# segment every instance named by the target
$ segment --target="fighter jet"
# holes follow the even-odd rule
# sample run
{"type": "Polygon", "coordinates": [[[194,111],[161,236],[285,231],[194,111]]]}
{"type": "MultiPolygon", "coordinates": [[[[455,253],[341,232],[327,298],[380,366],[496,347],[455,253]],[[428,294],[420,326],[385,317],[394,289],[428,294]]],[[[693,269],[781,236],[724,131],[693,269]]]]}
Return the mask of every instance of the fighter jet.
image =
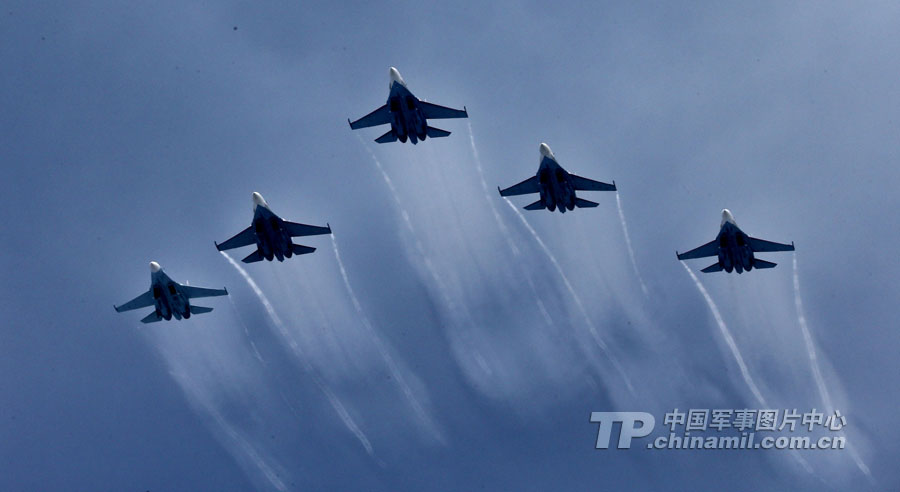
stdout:
{"type": "Polygon", "coordinates": [[[123,305],[113,307],[118,313],[146,307],[155,306],[155,310],[142,319],[141,323],[150,323],[164,320],[170,320],[173,316],[177,319],[188,318],[193,314],[209,313],[213,308],[190,305],[189,299],[196,298],[229,295],[226,289],[211,289],[179,284],[164,273],[157,262],[151,260],[150,264],[151,276],[151,285],[149,290],[123,305]]]}
{"type": "Polygon", "coordinates": [[[323,227],[308,225],[286,221],[272,212],[262,195],[253,191],[252,196],[254,212],[251,226],[221,244],[215,243],[218,250],[222,251],[255,244],[258,249],[242,260],[246,264],[260,261],[264,259],[271,261],[276,257],[280,262],[295,255],[300,255],[314,252],[316,248],[291,243],[291,237],[327,234],[331,233],[330,225],[323,227]]]}
{"type": "Polygon", "coordinates": [[[527,210],[534,210],[547,209],[552,212],[558,208],[561,213],[576,208],[597,207],[598,203],[576,197],[576,190],[593,191],[616,191],[615,182],[608,184],[581,177],[568,172],[559,165],[554,154],[546,143],[540,143],[541,161],[536,175],[511,187],[501,190],[497,187],[502,197],[534,193],[540,193],[540,200],[524,207],[527,210]]]}
{"type": "Polygon", "coordinates": [[[683,260],[714,256],[718,256],[718,262],[701,270],[705,273],[716,272],[724,270],[729,273],[735,270],[740,274],[745,270],[772,268],[777,264],[756,258],[754,254],[762,252],[791,251],[795,250],[793,242],[789,245],[754,238],[749,236],[738,227],[731,213],[727,208],[722,211],[721,229],[716,239],[697,248],[682,254],[676,253],[678,259],[683,260]]]}
{"type": "Polygon", "coordinates": [[[351,129],[357,129],[387,124],[391,124],[391,130],[375,140],[379,143],[387,143],[399,140],[404,143],[409,139],[414,145],[419,140],[424,140],[428,137],[435,138],[449,136],[451,132],[428,126],[427,119],[461,118],[468,118],[467,109],[458,110],[429,103],[419,99],[410,92],[399,72],[394,67],[390,67],[390,75],[389,96],[386,104],[354,122],[349,122],[351,129]]]}

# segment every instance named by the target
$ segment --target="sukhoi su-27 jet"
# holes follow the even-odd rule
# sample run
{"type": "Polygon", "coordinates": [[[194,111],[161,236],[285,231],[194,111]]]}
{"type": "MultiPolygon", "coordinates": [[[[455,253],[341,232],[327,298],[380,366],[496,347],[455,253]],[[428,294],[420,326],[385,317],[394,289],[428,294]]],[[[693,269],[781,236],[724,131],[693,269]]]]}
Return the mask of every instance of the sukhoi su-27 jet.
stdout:
{"type": "Polygon", "coordinates": [[[399,140],[404,143],[408,140],[415,145],[419,140],[449,136],[452,132],[428,126],[427,119],[468,118],[467,109],[459,110],[426,102],[417,98],[407,87],[405,82],[396,68],[390,67],[390,77],[389,96],[386,104],[378,108],[367,115],[353,122],[348,121],[352,130],[387,124],[391,124],[391,130],[375,140],[378,143],[387,143],[399,140]]]}
{"type": "Polygon", "coordinates": [[[256,250],[243,259],[243,263],[251,263],[260,261],[264,259],[270,261],[276,258],[281,261],[294,255],[300,255],[314,252],[316,248],[292,243],[292,237],[328,234],[332,232],[329,225],[325,227],[315,226],[286,221],[274,213],[260,193],[253,191],[252,196],[254,214],[251,225],[233,237],[220,244],[216,243],[217,250],[223,251],[256,244],[256,250]]]}
{"type": "Polygon", "coordinates": [[[524,207],[527,210],[537,210],[546,209],[552,212],[557,209],[562,213],[575,208],[597,207],[598,203],[576,197],[576,191],[615,191],[616,187],[614,182],[610,184],[599,182],[570,173],[560,166],[554,154],[546,143],[541,143],[539,148],[541,156],[540,164],[536,175],[506,189],[498,189],[502,197],[526,194],[539,193],[540,199],[524,207]]]}
{"type": "Polygon", "coordinates": [[[735,270],[740,273],[754,269],[774,268],[776,263],[765,261],[755,257],[755,253],[766,252],[795,251],[794,244],[784,244],[750,237],[738,227],[729,209],[723,209],[720,230],[715,240],[682,254],[676,253],[678,259],[682,260],[717,256],[717,262],[701,270],[705,273],[724,271],[730,273],[735,270]]]}
{"type": "Polygon", "coordinates": [[[142,319],[141,323],[150,323],[164,320],[170,320],[173,316],[177,319],[188,318],[193,314],[200,314],[210,312],[213,308],[191,305],[190,299],[197,298],[228,295],[227,289],[211,289],[179,284],[170,278],[161,268],[157,262],[150,261],[151,283],[149,290],[121,306],[113,306],[117,312],[121,312],[153,306],[155,310],[142,319]]]}

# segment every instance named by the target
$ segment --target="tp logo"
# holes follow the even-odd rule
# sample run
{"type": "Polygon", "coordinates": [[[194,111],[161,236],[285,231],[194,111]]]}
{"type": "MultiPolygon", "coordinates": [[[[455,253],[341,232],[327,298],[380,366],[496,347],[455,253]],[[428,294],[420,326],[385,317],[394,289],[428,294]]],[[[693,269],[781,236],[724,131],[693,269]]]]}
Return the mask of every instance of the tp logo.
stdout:
{"type": "Polygon", "coordinates": [[[596,449],[608,449],[611,432],[615,422],[621,422],[621,427],[617,449],[630,449],[632,438],[638,438],[647,436],[651,433],[655,425],[655,418],[651,414],[644,412],[592,412],[590,420],[593,423],[599,423],[599,428],[596,445],[596,449]],[[640,427],[635,426],[640,421],[640,427]]]}

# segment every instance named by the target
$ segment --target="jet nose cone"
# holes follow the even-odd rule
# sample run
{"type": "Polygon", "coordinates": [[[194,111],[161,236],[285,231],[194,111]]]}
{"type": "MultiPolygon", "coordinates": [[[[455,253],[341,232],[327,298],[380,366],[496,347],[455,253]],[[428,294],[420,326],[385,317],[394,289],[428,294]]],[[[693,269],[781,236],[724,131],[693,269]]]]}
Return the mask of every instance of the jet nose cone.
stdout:
{"type": "Polygon", "coordinates": [[[252,192],[252,199],[254,204],[254,208],[261,205],[267,208],[267,204],[265,200],[260,193],[256,192],[252,192]]]}
{"type": "Polygon", "coordinates": [[[541,143],[540,146],[540,152],[542,156],[549,157],[553,155],[551,150],[547,144],[545,143],[541,143]]]}
{"type": "Polygon", "coordinates": [[[722,224],[724,225],[726,222],[735,223],[735,221],[731,212],[727,209],[723,209],[722,212],[722,224]]]}
{"type": "Polygon", "coordinates": [[[153,261],[152,260],[149,264],[150,269],[152,273],[160,272],[161,268],[160,266],[157,262],[153,261]]]}
{"type": "Polygon", "coordinates": [[[397,82],[401,84],[401,85],[405,85],[405,83],[403,79],[398,70],[394,67],[390,67],[389,71],[390,77],[391,82],[397,82]]]}

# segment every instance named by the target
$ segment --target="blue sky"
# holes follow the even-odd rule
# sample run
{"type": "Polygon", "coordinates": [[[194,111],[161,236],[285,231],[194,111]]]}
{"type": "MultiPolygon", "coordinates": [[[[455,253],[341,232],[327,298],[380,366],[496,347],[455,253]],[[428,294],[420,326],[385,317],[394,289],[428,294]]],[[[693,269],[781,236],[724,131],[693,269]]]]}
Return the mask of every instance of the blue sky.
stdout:
{"type": "Polygon", "coordinates": [[[0,10],[0,153],[4,166],[0,265],[9,279],[0,288],[0,488],[10,490],[105,489],[119,490],[492,489],[552,490],[621,489],[897,489],[900,430],[892,423],[897,406],[898,207],[898,7],[890,2],[791,4],[545,4],[516,2],[427,5],[412,2],[343,4],[162,2],[151,5],[11,1],[0,10]],[[848,417],[848,449],[832,452],[594,450],[593,411],[646,411],[661,416],[675,408],[762,408],[752,388],[773,408],[837,408],[848,417]],[[537,171],[539,142],[547,142],[568,171],[617,185],[637,265],[630,258],[614,193],[585,195],[601,206],[568,214],[524,213],[528,226],[493,189],[520,181],[537,171]],[[289,221],[331,225],[336,235],[305,238],[318,252],[288,261],[245,266],[272,310],[213,246],[249,225],[253,190],[289,221]],[[724,330],[674,254],[713,239],[726,206],[749,235],[797,243],[797,254],[770,254],[779,267],[746,275],[697,275],[721,314],[724,330]],[[397,66],[414,94],[435,103],[469,109],[470,119],[434,122],[454,134],[416,146],[372,143],[384,129],[350,130],[345,123],[385,103],[389,66],[397,66]],[[175,280],[229,289],[230,297],[205,300],[216,311],[190,320],[142,326],[139,313],[116,314],[112,308],[148,288],[148,261],[157,260],[175,280]]]}

